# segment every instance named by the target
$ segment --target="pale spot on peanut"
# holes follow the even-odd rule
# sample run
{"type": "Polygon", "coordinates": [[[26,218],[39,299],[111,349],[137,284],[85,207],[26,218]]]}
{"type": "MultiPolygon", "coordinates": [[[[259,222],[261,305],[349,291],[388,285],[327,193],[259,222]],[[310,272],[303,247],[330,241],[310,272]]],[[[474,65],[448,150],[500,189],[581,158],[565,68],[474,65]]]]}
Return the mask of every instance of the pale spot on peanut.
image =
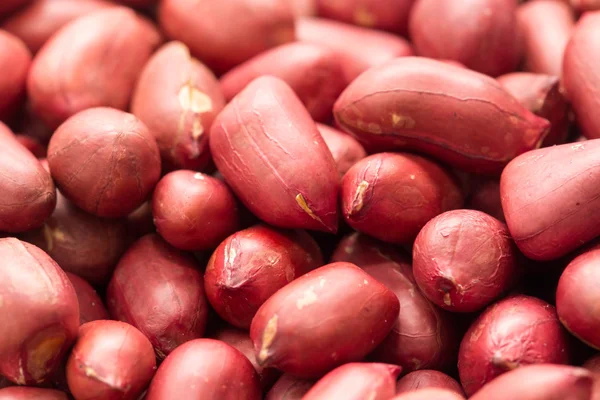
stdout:
{"type": "Polygon", "coordinates": [[[312,218],[323,224],[322,220],[316,215],[308,205],[303,195],[302,194],[298,194],[295,198],[295,199],[297,203],[302,209],[304,211],[312,218]]]}
{"type": "Polygon", "coordinates": [[[483,154],[487,154],[489,152],[490,148],[486,146],[482,146],[484,147],[481,147],[481,151],[483,154]]]}
{"type": "Polygon", "coordinates": [[[450,294],[446,292],[443,297],[443,301],[446,306],[452,306],[452,302],[451,299],[450,294]]]}
{"type": "Polygon", "coordinates": [[[193,86],[190,81],[181,88],[179,92],[178,97],[180,105],[183,109],[187,111],[191,111],[195,113],[203,113],[207,112],[212,111],[213,107],[211,98],[207,95],[193,86]]]}
{"type": "Polygon", "coordinates": [[[392,122],[394,127],[396,128],[411,129],[415,127],[416,123],[416,121],[410,117],[394,113],[392,115],[392,122]]]}
{"type": "Polygon", "coordinates": [[[370,133],[377,134],[381,134],[382,132],[381,126],[375,123],[369,123],[368,125],[368,129],[367,129],[370,133]]]}
{"type": "Polygon", "coordinates": [[[586,149],[585,148],[583,143],[578,143],[571,146],[571,149],[575,151],[580,150],[586,149]]]}
{"type": "MultiPolygon", "coordinates": [[[[319,285],[322,289],[324,287],[326,283],[326,279],[322,278],[320,278],[319,285]]],[[[0,302],[0,307],[2,304],[0,300],[0,302]]],[[[0,299],[1,301],[1,296],[0,299]]]]}
{"type": "Polygon", "coordinates": [[[416,178],[414,174],[411,174],[410,177],[411,180],[415,180],[415,178],[416,178]]]}
{"type": "Polygon", "coordinates": [[[194,175],[194,179],[200,180],[204,180],[205,179],[203,174],[201,173],[195,173],[194,175]]]}
{"type": "Polygon", "coordinates": [[[310,287],[309,289],[304,292],[303,297],[299,298],[296,302],[297,310],[301,310],[305,307],[310,305],[316,302],[318,298],[316,294],[314,293],[313,288],[314,287],[310,287]]]}
{"type": "Polygon", "coordinates": [[[258,358],[259,363],[263,362],[268,358],[269,354],[269,349],[273,342],[277,333],[278,316],[274,315],[267,323],[264,331],[262,336],[262,340],[261,347],[259,351],[258,358]]]}
{"type": "Polygon", "coordinates": [[[354,198],[352,203],[352,207],[348,215],[352,215],[359,212],[363,208],[364,204],[364,198],[366,191],[369,186],[369,182],[362,180],[357,187],[354,198]]]}

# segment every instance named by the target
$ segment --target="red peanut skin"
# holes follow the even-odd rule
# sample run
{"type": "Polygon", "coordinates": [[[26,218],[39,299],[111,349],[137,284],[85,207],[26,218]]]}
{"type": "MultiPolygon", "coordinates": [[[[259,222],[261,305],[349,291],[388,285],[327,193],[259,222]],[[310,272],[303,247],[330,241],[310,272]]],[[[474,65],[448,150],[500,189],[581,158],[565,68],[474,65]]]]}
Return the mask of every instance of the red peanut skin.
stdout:
{"type": "Polygon", "coordinates": [[[580,255],[570,262],[560,277],[556,293],[556,305],[558,316],[563,325],[574,335],[590,346],[599,349],[600,345],[600,337],[598,333],[600,325],[600,314],[597,310],[597,305],[600,300],[597,290],[597,283],[600,278],[600,271],[598,267],[600,259],[600,249],[595,249],[580,255]]]}
{"type": "Polygon", "coordinates": [[[84,212],[67,200],[61,193],[57,193],[57,205],[51,216],[46,220],[41,228],[21,234],[20,238],[41,248],[60,265],[63,270],[73,273],[96,285],[103,285],[108,282],[116,264],[127,248],[127,235],[126,226],[123,220],[113,219],[103,219],[84,212]]]}
{"type": "Polygon", "coordinates": [[[248,332],[232,328],[226,328],[218,331],[214,338],[230,345],[244,354],[252,364],[256,371],[259,377],[261,388],[265,391],[269,390],[281,375],[281,372],[273,368],[264,368],[257,363],[253,343],[249,336],[248,332]]]}
{"type": "Polygon", "coordinates": [[[569,2],[571,6],[572,7],[579,12],[592,11],[600,10],[600,0],[570,0],[569,2]]]}
{"type": "Polygon", "coordinates": [[[141,331],[150,341],[159,359],[163,359],[177,347],[188,341],[201,337],[205,331],[208,315],[208,305],[205,295],[203,277],[193,258],[171,247],[156,235],[151,234],[143,237],[133,244],[119,262],[107,289],[107,304],[111,315],[116,319],[129,323],[141,331]]]}
{"type": "Polygon", "coordinates": [[[268,75],[276,77],[284,81],[291,87],[310,113],[314,120],[321,121],[329,119],[334,102],[349,82],[344,79],[341,62],[336,52],[326,47],[310,43],[298,42],[288,43],[264,52],[231,70],[220,78],[221,87],[226,98],[230,100],[247,86],[253,80],[263,75],[268,75]]]}
{"type": "Polygon", "coordinates": [[[342,180],[340,195],[342,212],[346,222],[355,229],[383,241],[400,244],[411,244],[423,226],[432,218],[446,211],[462,207],[464,199],[460,189],[451,175],[434,162],[422,157],[405,153],[379,153],[362,159],[351,167],[342,180]]]}
{"type": "Polygon", "coordinates": [[[433,388],[443,389],[451,391],[464,397],[464,393],[459,383],[453,378],[439,371],[433,370],[420,370],[418,371],[413,371],[399,379],[396,385],[396,393],[398,394],[418,390],[433,388]]]}
{"type": "Polygon", "coordinates": [[[67,400],[69,399],[66,393],[57,390],[28,387],[12,387],[8,388],[0,389],[0,400],[67,400]]]}
{"type": "Polygon", "coordinates": [[[338,130],[323,124],[318,123],[317,127],[333,157],[337,165],[338,172],[341,179],[348,170],[357,162],[368,155],[362,145],[355,139],[351,136],[338,130]]]}
{"type": "Polygon", "coordinates": [[[146,400],[197,399],[248,400],[260,400],[262,396],[258,376],[250,361],[240,352],[229,345],[215,339],[197,339],[181,346],[172,353],[161,365],[154,378],[147,394],[146,400]]]}
{"type": "Polygon", "coordinates": [[[225,1],[213,0],[198,2],[194,0],[164,0],[159,3],[158,18],[160,27],[169,38],[183,42],[190,48],[191,53],[215,71],[221,73],[271,48],[294,40],[294,12],[290,2],[274,0],[231,0],[225,1]],[[217,22],[224,21],[225,25],[217,22]],[[199,14],[203,17],[198,19],[199,14]]]}
{"type": "Polygon", "coordinates": [[[317,0],[317,11],[320,16],[373,29],[385,30],[401,34],[407,34],[408,28],[409,14],[416,0],[317,0]]]}
{"type": "Polygon", "coordinates": [[[389,364],[367,363],[348,363],[337,368],[330,372],[318,381],[306,394],[302,399],[305,400],[322,400],[326,399],[335,400],[361,400],[365,399],[380,400],[388,400],[396,393],[395,386],[396,380],[401,371],[401,367],[389,364]]]}
{"type": "Polygon", "coordinates": [[[518,100],[520,101],[522,105],[535,114],[548,120],[551,124],[551,128],[548,134],[542,143],[542,147],[546,147],[567,142],[570,125],[569,115],[570,111],[570,106],[568,100],[564,97],[558,76],[528,73],[517,73],[505,74],[497,78],[504,88],[518,100]]]}
{"type": "Polygon", "coordinates": [[[391,400],[456,400],[464,400],[464,397],[451,390],[436,388],[427,388],[414,391],[402,393],[390,399],[391,400]]]}
{"type": "Polygon", "coordinates": [[[297,378],[289,374],[284,374],[280,378],[266,395],[265,400],[301,400],[303,397],[311,388],[315,383],[314,381],[297,378]]]}
{"type": "Polygon", "coordinates": [[[154,138],[146,126],[132,114],[109,108],[92,108],[76,114],[59,127],[51,138],[48,149],[48,160],[52,176],[63,195],[84,211],[100,217],[124,217],[141,205],[159,180],[161,168],[159,151],[154,138]]]}
{"type": "Polygon", "coordinates": [[[523,47],[525,70],[536,73],[552,75],[557,77],[561,76],[564,51],[571,35],[575,24],[575,16],[573,11],[564,0],[532,0],[518,6],[517,11],[517,21],[523,47]]]}
{"type": "Polygon", "coordinates": [[[341,240],[332,257],[332,262],[350,262],[362,268],[370,275],[388,287],[397,297],[401,305],[401,309],[390,333],[369,357],[373,361],[401,365],[405,373],[424,368],[446,369],[450,364],[455,363],[459,339],[453,322],[447,313],[436,307],[426,299],[416,284],[408,258],[390,246],[382,244],[362,234],[354,233],[341,240]]]}
{"type": "Polygon", "coordinates": [[[92,12],[104,9],[115,4],[102,0],[80,0],[76,1],[68,0],[36,0],[26,7],[13,15],[2,24],[2,28],[20,38],[27,46],[31,52],[35,54],[53,35],[65,25],[79,17],[86,15],[92,12]]]}
{"type": "Polygon", "coordinates": [[[499,174],[504,166],[516,156],[539,146],[549,130],[550,122],[536,116],[524,108],[493,79],[482,74],[444,62],[418,57],[403,57],[371,69],[363,74],[348,86],[334,106],[334,114],[339,125],[359,139],[364,144],[386,150],[400,149],[418,151],[429,155],[452,166],[481,174],[499,174]]]}
{"type": "Polygon", "coordinates": [[[501,177],[500,186],[502,205],[510,233],[520,250],[528,257],[535,260],[553,260],[565,255],[598,236],[600,219],[596,210],[600,209],[599,193],[594,181],[600,179],[596,168],[597,160],[600,155],[600,140],[590,140],[583,142],[557,146],[536,150],[523,155],[512,161],[505,169],[501,177]],[[564,168],[555,168],[558,164],[564,168]]]}
{"type": "Polygon", "coordinates": [[[15,383],[22,385],[36,385],[47,381],[58,368],[76,336],[79,325],[79,308],[76,293],[67,276],[53,260],[39,248],[14,238],[2,238],[0,242],[0,253],[5,263],[0,271],[0,291],[3,301],[0,313],[3,323],[0,328],[0,355],[0,373],[15,383]]]}
{"type": "Polygon", "coordinates": [[[77,341],[68,359],[66,368],[67,380],[70,391],[77,400],[93,400],[97,399],[116,400],[136,400],[151,381],[156,369],[156,362],[151,344],[143,334],[131,325],[117,321],[100,320],[86,323],[80,327],[77,341]]]}
{"type": "Polygon", "coordinates": [[[110,319],[108,312],[102,300],[93,287],[87,282],[85,280],[74,274],[66,272],[67,275],[76,292],[79,305],[80,315],[80,325],[91,321],[100,320],[105,320],[110,319]]]}
{"type": "Polygon", "coordinates": [[[49,40],[37,54],[28,76],[27,89],[33,110],[50,128],[55,128],[74,114],[89,108],[104,106],[124,110],[128,107],[135,83],[143,66],[160,42],[160,35],[149,22],[135,14],[133,10],[123,7],[110,7],[76,19],[66,25],[49,40]]]}
{"type": "Polygon", "coordinates": [[[597,73],[597,66],[600,61],[600,12],[587,12],[581,17],[572,33],[570,40],[565,50],[563,64],[562,84],[566,90],[567,96],[571,102],[577,118],[578,125],[584,135],[589,139],[600,138],[600,115],[596,111],[600,105],[600,77],[597,73]]]}
{"type": "Polygon", "coordinates": [[[278,291],[263,304],[252,321],[250,331],[259,364],[265,366],[273,366],[287,373],[306,378],[319,377],[336,367],[352,361],[360,360],[376,347],[390,332],[399,312],[399,303],[394,293],[355,265],[343,262],[326,265],[301,276],[278,291]]]}
{"type": "Polygon", "coordinates": [[[521,295],[516,295],[499,301],[486,309],[471,326],[463,338],[459,352],[458,368],[461,383],[466,394],[470,397],[484,385],[502,374],[525,365],[549,363],[554,364],[569,364],[568,336],[558,319],[553,306],[537,298],[521,295]]]}
{"type": "Polygon", "coordinates": [[[590,400],[596,400],[600,399],[600,355],[596,354],[596,355],[587,360],[583,365],[583,369],[584,368],[590,371],[594,374],[594,381],[592,389],[592,396],[590,400]]]}
{"type": "Polygon", "coordinates": [[[471,398],[471,400],[501,400],[510,398],[516,400],[589,400],[592,392],[593,377],[591,373],[581,368],[567,366],[547,364],[543,365],[533,365],[522,367],[502,375],[486,385],[471,398]]]}
{"type": "Polygon", "coordinates": [[[497,76],[515,70],[520,59],[520,47],[516,16],[517,0],[465,0],[460,2],[437,0],[417,0],[410,15],[409,32],[418,54],[425,57],[454,60],[459,62],[468,68],[492,76],[497,76]]]}
{"type": "Polygon", "coordinates": [[[309,114],[289,86],[277,78],[265,76],[253,81],[229,103],[216,119],[211,130],[210,146],[215,164],[229,185],[248,209],[262,220],[277,227],[307,229],[336,232],[338,223],[337,210],[338,176],[335,162],[309,114]]]}
{"type": "Polygon", "coordinates": [[[168,243],[182,250],[192,250],[196,251],[213,249],[228,236],[237,231],[241,224],[237,202],[233,194],[224,182],[205,174],[186,170],[178,170],[165,175],[158,183],[153,193],[152,200],[152,211],[157,231],[168,243]]]}
{"type": "Polygon", "coordinates": [[[16,233],[34,229],[42,225],[45,219],[49,217],[56,204],[56,190],[53,182],[49,174],[31,152],[20,143],[6,125],[0,122],[0,175],[6,178],[0,180],[0,224],[0,231],[16,233]]]}
{"type": "Polygon", "coordinates": [[[396,35],[351,25],[321,18],[303,17],[296,22],[296,31],[297,39],[304,42],[308,42],[323,46],[335,51],[339,55],[346,82],[350,82],[363,72],[370,68],[384,63],[398,57],[410,56],[414,54],[412,47],[407,40],[396,35]]]}
{"type": "Polygon", "coordinates": [[[27,75],[31,64],[32,58],[31,54],[25,45],[19,38],[8,32],[0,29],[0,65],[2,65],[2,74],[0,77],[0,104],[0,120],[3,121],[13,116],[25,98],[27,75]]]}
{"type": "Polygon", "coordinates": [[[142,8],[147,8],[155,5],[158,1],[159,0],[115,0],[115,1],[131,7],[142,8]]]}
{"type": "Polygon", "coordinates": [[[0,18],[6,17],[19,8],[31,2],[33,0],[3,0],[1,4],[0,5],[0,18]]]}
{"type": "Polygon", "coordinates": [[[323,265],[323,260],[317,243],[304,231],[279,231],[265,226],[259,225],[238,232],[225,239],[214,252],[207,265],[205,275],[205,286],[207,297],[214,309],[224,320],[239,328],[248,329],[254,316],[262,304],[276,292],[298,277],[323,265]]]}
{"type": "Polygon", "coordinates": [[[418,234],[413,247],[413,272],[417,283],[426,297],[440,308],[456,312],[474,312],[484,308],[509,289],[515,283],[518,276],[518,252],[505,224],[482,212],[473,210],[453,210],[442,214],[430,220],[418,234]]]}
{"type": "Polygon", "coordinates": [[[156,138],[161,154],[164,170],[184,169],[201,170],[206,169],[210,161],[210,153],[208,143],[208,134],[215,117],[224,108],[225,100],[217,79],[211,71],[199,61],[191,56],[188,47],[180,42],[170,42],[161,47],[150,59],[142,71],[133,95],[131,108],[133,113],[145,123],[156,138]]]}
{"type": "Polygon", "coordinates": [[[482,179],[474,182],[470,195],[466,202],[465,208],[481,211],[497,219],[502,222],[506,222],[501,202],[500,191],[500,184],[498,180],[486,179],[482,179]]]}

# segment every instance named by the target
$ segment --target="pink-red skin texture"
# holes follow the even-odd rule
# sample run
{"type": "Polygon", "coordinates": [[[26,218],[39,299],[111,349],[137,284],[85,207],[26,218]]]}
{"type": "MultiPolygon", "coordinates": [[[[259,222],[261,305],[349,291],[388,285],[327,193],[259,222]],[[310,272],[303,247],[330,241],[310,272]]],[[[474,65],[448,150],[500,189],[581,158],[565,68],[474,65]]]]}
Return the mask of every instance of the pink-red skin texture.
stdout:
{"type": "Polygon", "coordinates": [[[429,388],[437,388],[452,391],[462,396],[464,395],[461,385],[453,378],[439,371],[433,370],[417,370],[409,373],[398,380],[396,386],[396,394],[429,388]]]}
{"type": "Polygon", "coordinates": [[[165,0],[160,2],[158,10],[158,22],[164,33],[171,39],[181,41],[189,47],[191,54],[217,72],[224,72],[241,63],[275,46],[295,40],[294,25],[294,11],[290,2],[274,0],[230,0],[226,1],[214,0],[198,2],[194,0],[165,0]],[[225,26],[218,21],[228,21],[225,26]],[[198,19],[199,14],[202,18],[198,19]]]}
{"type": "Polygon", "coordinates": [[[0,62],[3,72],[0,78],[0,92],[2,95],[0,98],[0,120],[5,120],[13,116],[25,98],[27,77],[32,60],[31,54],[23,42],[15,35],[0,29],[0,62]]]}
{"type": "Polygon", "coordinates": [[[451,390],[438,388],[426,388],[413,391],[402,393],[390,399],[391,400],[457,400],[463,400],[466,398],[461,395],[451,390]]]}
{"type": "Polygon", "coordinates": [[[344,79],[341,61],[336,52],[326,47],[315,44],[303,42],[295,42],[279,46],[264,52],[231,70],[220,78],[221,87],[226,98],[230,100],[248,85],[252,81],[262,75],[268,75],[276,77],[284,81],[291,87],[310,113],[314,120],[321,121],[328,119],[335,101],[349,82],[344,79]]]}
{"type": "Polygon", "coordinates": [[[69,399],[66,393],[58,390],[29,387],[16,387],[5,388],[0,390],[0,400],[67,400],[69,399]]]}
{"type": "Polygon", "coordinates": [[[259,365],[271,366],[300,377],[316,378],[345,363],[360,360],[376,347],[389,333],[398,315],[399,303],[395,294],[355,265],[343,261],[326,265],[301,276],[278,291],[265,302],[254,317],[250,330],[259,365]]]}
{"type": "Polygon", "coordinates": [[[395,58],[414,55],[413,48],[407,40],[399,36],[384,32],[360,27],[322,18],[306,17],[298,19],[296,26],[297,39],[304,42],[308,42],[323,46],[335,51],[340,57],[346,81],[350,82],[363,72],[372,67],[386,62],[395,58]]]}
{"type": "Polygon", "coordinates": [[[182,169],[201,170],[205,169],[211,160],[208,142],[208,134],[215,117],[224,108],[225,100],[215,75],[203,64],[191,56],[188,47],[180,42],[169,42],[159,49],[146,64],[140,75],[133,95],[131,108],[132,112],[145,123],[156,138],[161,154],[164,170],[182,169]]]}
{"type": "Polygon", "coordinates": [[[419,55],[432,58],[454,60],[460,62],[468,68],[492,76],[497,76],[515,70],[521,55],[516,15],[517,0],[465,0],[461,1],[425,0],[417,0],[411,12],[409,26],[410,36],[419,55]]]}
{"type": "Polygon", "coordinates": [[[156,186],[152,196],[152,211],[157,231],[168,243],[182,250],[190,250],[197,251],[214,249],[221,241],[238,230],[241,224],[237,202],[232,192],[224,182],[205,174],[187,170],[178,170],[165,175],[156,186]]]}
{"type": "Polygon", "coordinates": [[[306,393],[310,390],[315,383],[315,381],[295,377],[290,374],[283,374],[265,396],[265,400],[301,400],[306,393]]]}
{"type": "Polygon", "coordinates": [[[470,397],[484,385],[502,374],[525,365],[549,363],[554,364],[569,364],[568,335],[560,323],[553,306],[539,299],[523,295],[515,295],[496,302],[485,310],[471,326],[463,338],[459,352],[458,367],[461,383],[466,394],[470,397]]]}
{"type": "Polygon", "coordinates": [[[317,127],[333,157],[337,165],[338,172],[341,179],[348,170],[357,162],[367,156],[367,154],[364,148],[356,139],[349,135],[336,129],[323,124],[317,123],[317,127]]]}
{"type": "Polygon", "coordinates": [[[442,214],[430,220],[418,234],[413,247],[413,272],[417,283],[426,297],[440,308],[456,312],[475,312],[485,307],[504,293],[515,283],[518,276],[518,251],[504,223],[482,212],[473,210],[453,210],[442,214]]]}
{"type": "Polygon", "coordinates": [[[156,362],[152,346],[146,337],[133,326],[119,321],[100,320],[86,323],[79,328],[79,335],[67,362],[66,371],[69,390],[77,400],[94,400],[98,399],[115,400],[137,400],[152,379],[156,369],[156,362]]]}
{"type": "Polygon", "coordinates": [[[269,390],[281,375],[281,372],[273,368],[264,368],[257,363],[253,344],[248,332],[234,328],[228,327],[229,328],[220,329],[214,337],[216,339],[225,342],[238,350],[246,356],[257,372],[263,392],[269,390]]]}
{"type": "Polygon", "coordinates": [[[551,124],[551,128],[548,134],[542,143],[541,147],[545,147],[565,143],[568,139],[570,123],[569,112],[570,114],[570,105],[564,94],[560,84],[559,76],[521,72],[516,72],[500,76],[497,79],[509,93],[513,95],[525,107],[530,111],[540,117],[548,120],[551,124]]]}
{"type": "Polygon", "coordinates": [[[98,320],[105,320],[110,319],[108,312],[102,300],[94,288],[85,280],[74,274],[67,272],[67,275],[76,292],[79,305],[80,315],[80,323],[81,325],[88,322],[98,320]]]}
{"type": "Polygon", "coordinates": [[[102,0],[80,0],[76,1],[68,0],[37,0],[32,3],[18,12],[14,14],[1,25],[1,28],[13,34],[21,39],[27,46],[31,52],[35,54],[50,38],[56,32],[65,25],[77,18],[95,11],[104,9],[115,4],[102,0]]]}
{"type": "Polygon", "coordinates": [[[265,222],[278,227],[307,229],[336,232],[338,221],[337,208],[338,174],[335,162],[314,122],[298,98],[287,84],[275,77],[263,76],[253,81],[229,103],[216,119],[211,130],[210,146],[215,164],[231,188],[250,211],[265,222]]]}
{"type": "Polygon", "coordinates": [[[55,186],[50,175],[31,152],[19,142],[7,126],[0,122],[0,174],[6,178],[0,181],[0,191],[2,195],[0,199],[0,231],[9,232],[22,232],[39,227],[52,212],[56,204],[56,191],[55,186]]]}
{"type": "Polygon", "coordinates": [[[23,233],[20,238],[41,248],[59,264],[63,270],[76,274],[93,284],[102,285],[107,283],[116,264],[127,248],[127,232],[124,220],[100,218],[89,214],[79,209],[58,192],[57,197],[57,204],[52,215],[47,218],[41,228],[23,233]]]}
{"type": "Polygon", "coordinates": [[[204,334],[208,316],[208,304],[205,296],[203,276],[194,259],[167,244],[155,233],[143,237],[132,245],[119,262],[107,289],[107,303],[110,313],[114,318],[131,324],[140,330],[150,341],[159,359],[163,359],[177,347],[186,342],[200,337],[204,334]]]}
{"type": "Polygon", "coordinates": [[[47,381],[57,369],[76,337],[79,324],[79,308],[76,293],[67,276],[53,260],[39,248],[14,238],[1,238],[0,243],[0,253],[4,261],[0,270],[0,291],[3,301],[0,313],[3,322],[0,328],[1,341],[0,346],[0,373],[15,383],[22,385],[35,385],[47,381]]]}
{"type": "Polygon", "coordinates": [[[21,7],[32,1],[33,0],[3,0],[0,6],[0,18],[4,17],[9,15],[16,10],[21,7]]]}
{"type": "Polygon", "coordinates": [[[354,164],[342,179],[340,192],[341,210],[346,222],[356,230],[387,242],[402,244],[411,244],[423,226],[432,218],[444,212],[462,207],[464,199],[460,189],[451,174],[434,162],[420,156],[406,153],[378,153],[365,158],[354,164]]]}
{"type": "Polygon", "coordinates": [[[472,400],[503,400],[509,398],[515,400],[591,400],[592,387],[594,378],[591,372],[581,368],[569,366],[545,364],[546,365],[531,365],[518,368],[499,377],[486,385],[469,399],[472,400]]]}
{"type": "Polygon", "coordinates": [[[63,195],[86,212],[102,217],[124,217],[141,205],[154,188],[159,179],[161,170],[160,155],[155,139],[143,122],[131,114],[115,109],[101,107],[84,110],[70,118],[55,131],[48,146],[48,160],[52,176],[63,195]]]}
{"type": "Polygon", "coordinates": [[[260,400],[262,396],[258,375],[250,362],[242,353],[226,343],[212,339],[197,339],[184,344],[177,349],[162,363],[153,380],[146,396],[146,400],[199,399],[247,400],[260,400]]]}
{"type": "Polygon", "coordinates": [[[596,355],[592,357],[585,362],[582,367],[590,371],[594,374],[594,382],[592,390],[592,396],[590,400],[596,400],[600,399],[600,355],[596,353],[596,355]]]}
{"type": "Polygon", "coordinates": [[[575,25],[575,15],[565,0],[532,0],[518,6],[517,11],[517,20],[523,48],[525,70],[536,73],[552,75],[560,78],[562,70],[564,52],[575,25]]]}
{"type": "Polygon", "coordinates": [[[434,306],[420,291],[414,279],[409,259],[391,246],[382,244],[362,234],[354,233],[341,240],[332,257],[332,262],[350,262],[362,268],[370,275],[388,287],[397,297],[401,305],[401,309],[391,331],[379,346],[368,356],[372,361],[401,365],[404,373],[425,368],[445,369],[455,362],[459,339],[453,321],[446,312],[434,306]]]}
{"type": "Polygon", "coordinates": [[[401,34],[406,34],[408,30],[409,15],[415,0],[321,0],[317,0],[317,13],[322,17],[336,20],[372,29],[385,30],[401,34]]]}
{"type": "Polygon", "coordinates": [[[600,153],[600,140],[590,140],[583,142],[567,144],[536,150],[520,156],[511,162],[503,171],[500,183],[501,200],[509,231],[522,253],[529,258],[542,261],[556,259],[565,255],[591,240],[600,234],[598,210],[600,206],[599,192],[595,183],[600,177],[595,167],[600,153]],[[557,164],[563,167],[556,168],[557,164]]]}
{"type": "Polygon", "coordinates": [[[158,1],[159,0],[113,0],[115,1],[131,7],[142,8],[147,8],[155,5],[158,1]]]}
{"type": "Polygon", "coordinates": [[[502,222],[506,222],[505,219],[502,207],[500,193],[500,185],[499,180],[491,179],[479,179],[474,182],[473,181],[471,193],[466,202],[465,208],[481,211],[497,219],[502,222]]]}
{"type": "Polygon", "coordinates": [[[480,174],[499,174],[506,163],[521,153],[539,147],[550,127],[549,122],[536,116],[524,108],[493,79],[477,72],[436,60],[419,57],[403,57],[370,69],[352,82],[341,95],[333,108],[337,123],[356,137],[365,145],[387,151],[401,149],[422,152],[453,166],[480,174]]]}
{"type": "Polygon", "coordinates": [[[600,10],[600,0],[570,0],[569,2],[571,6],[572,7],[576,10],[580,12],[589,11],[593,11],[600,10]]]}
{"type": "Polygon", "coordinates": [[[302,400],[362,400],[366,399],[379,400],[389,400],[396,392],[395,386],[397,378],[401,371],[401,367],[389,364],[369,363],[348,363],[333,370],[320,379],[305,395],[302,400]]]}
{"type": "Polygon", "coordinates": [[[577,257],[566,267],[559,280],[556,295],[556,304],[558,316],[563,325],[574,335],[587,344],[597,349],[600,349],[600,314],[597,310],[597,305],[600,301],[596,285],[600,277],[600,249],[596,248],[577,257]]]}
{"type": "Polygon", "coordinates": [[[562,84],[566,90],[568,98],[571,102],[577,118],[578,125],[584,135],[589,139],[600,138],[600,114],[596,112],[600,104],[600,77],[597,72],[597,66],[600,61],[600,12],[587,12],[581,17],[572,33],[570,40],[565,50],[563,65],[562,84]]]}
{"type": "Polygon", "coordinates": [[[279,231],[261,224],[238,232],[223,241],[214,252],[206,267],[204,282],[207,296],[213,308],[224,320],[239,328],[248,329],[254,316],[262,304],[277,291],[298,277],[323,265],[323,260],[317,243],[305,231],[279,231]]]}
{"type": "Polygon", "coordinates": [[[93,107],[111,107],[122,110],[127,109],[137,79],[144,65],[160,41],[160,35],[152,24],[136,14],[133,10],[123,7],[110,7],[89,14],[72,21],[59,30],[43,47],[37,54],[28,76],[27,87],[28,96],[34,111],[49,127],[54,129],[67,119],[78,112],[93,107]]]}

